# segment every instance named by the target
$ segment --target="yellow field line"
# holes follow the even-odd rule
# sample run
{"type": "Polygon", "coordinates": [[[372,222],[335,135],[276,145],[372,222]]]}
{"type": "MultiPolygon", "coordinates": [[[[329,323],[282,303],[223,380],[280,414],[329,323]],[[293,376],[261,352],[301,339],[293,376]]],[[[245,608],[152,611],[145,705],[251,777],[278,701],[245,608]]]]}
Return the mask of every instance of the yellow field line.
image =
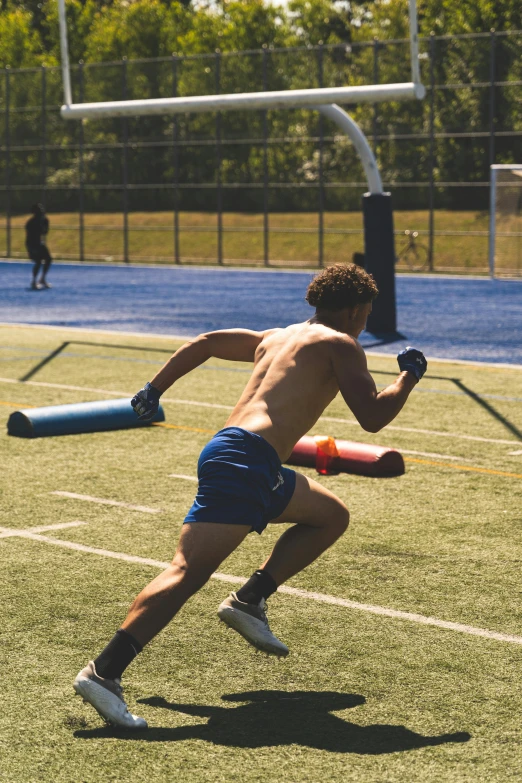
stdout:
{"type": "Polygon", "coordinates": [[[215,434],[215,430],[206,429],[190,427],[186,426],[169,424],[162,422],[154,422],[152,426],[155,426],[173,429],[184,430],[202,433],[206,433],[215,434]]]}
{"type": "MultiPolygon", "coordinates": [[[[478,467],[458,465],[453,465],[442,462],[421,459],[410,457],[404,457],[404,461],[449,468],[493,475],[522,479],[522,474],[518,474],[478,467]]],[[[214,430],[202,429],[164,423],[156,423],[153,425],[167,428],[214,434],[214,430]]]]}
{"type": "Polygon", "coordinates": [[[459,465],[454,465],[441,462],[408,457],[404,457],[404,462],[411,462],[429,465],[439,466],[452,469],[494,475],[522,479],[522,474],[518,474],[490,469],[485,468],[459,465]]]}
{"type": "Polygon", "coordinates": [[[35,406],[24,403],[5,401],[0,401],[0,405],[2,405],[12,407],[18,407],[22,405],[26,408],[33,408],[37,406],[35,406]]]}
{"type": "MultiPolygon", "coordinates": [[[[452,469],[508,477],[522,479],[522,474],[519,474],[485,468],[459,465],[451,465],[446,463],[409,457],[404,457],[404,461],[428,465],[439,466],[452,469]]],[[[208,429],[169,424],[164,422],[155,422],[152,426],[209,434],[215,434],[214,430],[208,429]]],[[[0,401],[0,405],[13,406],[17,407],[19,403],[4,401],[0,401]]],[[[35,406],[23,404],[27,408],[34,408],[35,406]]]]}

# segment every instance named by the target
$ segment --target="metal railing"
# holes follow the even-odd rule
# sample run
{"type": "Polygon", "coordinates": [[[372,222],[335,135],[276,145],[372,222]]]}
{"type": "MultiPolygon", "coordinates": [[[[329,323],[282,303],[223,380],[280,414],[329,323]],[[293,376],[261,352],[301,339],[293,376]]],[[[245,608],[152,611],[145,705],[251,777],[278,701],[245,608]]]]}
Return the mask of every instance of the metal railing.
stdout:
{"type": "MultiPolygon", "coordinates": [[[[239,263],[288,266],[321,266],[334,260],[349,260],[354,252],[362,250],[361,196],[366,187],[361,166],[354,151],[327,119],[307,110],[239,112],[234,116],[224,114],[129,118],[66,123],[59,118],[62,93],[60,68],[6,69],[0,75],[0,217],[0,255],[24,258],[24,218],[32,201],[45,202],[51,221],[50,243],[56,257],[180,263],[239,263]]],[[[367,105],[347,108],[365,132],[377,156],[386,189],[393,191],[397,234],[414,229],[428,246],[430,271],[487,271],[489,168],[491,163],[522,162],[522,125],[517,101],[522,81],[522,32],[492,32],[465,36],[420,38],[420,65],[427,96],[423,102],[367,105]]],[[[71,74],[75,101],[90,101],[379,83],[409,79],[408,40],[377,40],[358,44],[207,54],[73,66],[71,74]]]]}

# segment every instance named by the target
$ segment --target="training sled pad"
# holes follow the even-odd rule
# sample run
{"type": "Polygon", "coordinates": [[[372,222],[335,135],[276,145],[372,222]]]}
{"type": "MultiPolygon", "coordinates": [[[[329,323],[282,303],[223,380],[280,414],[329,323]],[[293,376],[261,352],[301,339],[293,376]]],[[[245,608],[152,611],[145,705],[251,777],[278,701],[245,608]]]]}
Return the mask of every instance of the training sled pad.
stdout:
{"type": "Polygon", "coordinates": [[[367,444],[334,439],[320,436],[313,437],[305,436],[299,440],[287,461],[291,465],[307,467],[314,467],[322,474],[343,472],[374,477],[390,477],[405,474],[405,467],[402,455],[395,449],[367,444]]]}
{"type": "Polygon", "coordinates": [[[97,432],[141,427],[166,420],[162,406],[152,422],[141,422],[131,406],[129,398],[122,399],[71,404],[28,409],[14,412],[9,418],[7,426],[9,435],[31,438],[97,432]]]}

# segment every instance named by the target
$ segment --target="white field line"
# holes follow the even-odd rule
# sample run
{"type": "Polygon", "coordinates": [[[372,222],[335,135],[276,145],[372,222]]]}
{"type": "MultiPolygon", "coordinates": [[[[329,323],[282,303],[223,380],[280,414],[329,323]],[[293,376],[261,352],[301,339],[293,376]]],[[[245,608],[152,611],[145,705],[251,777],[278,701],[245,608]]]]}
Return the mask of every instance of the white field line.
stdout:
{"type": "Polygon", "coordinates": [[[91,496],[63,491],[53,491],[48,494],[50,494],[66,498],[90,502],[106,505],[120,507],[130,510],[152,514],[162,513],[162,509],[130,504],[126,502],[122,502],[108,499],[104,499],[91,496]]]}
{"type": "MultiPolygon", "coordinates": [[[[461,365],[482,368],[480,367],[497,369],[522,370],[522,364],[499,363],[458,359],[452,359],[428,356],[428,360],[435,363],[461,365]]],[[[378,358],[394,358],[394,354],[391,354],[369,350],[365,351],[365,353],[370,356],[374,356],[378,358]]]]}
{"type": "MultiPolygon", "coordinates": [[[[321,593],[311,592],[282,585],[279,592],[300,598],[392,618],[440,628],[498,641],[522,645],[522,637],[513,635],[505,634],[464,624],[446,621],[413,613],[368,604],[364,604],[321,593]]],[[[157,568],[164,569],[168,567],[169,563],[143,557],[135,556],[45,536],[27,531],[16,531],[0,527],[0,533],[14,534],[19,537],[72,550],[143,565],[149,565],[157,568]]],[[[233,584],[245,584],[246,578],[216,572],[211,577],[217,580],[233,584]]]]}
{"type": "MultiPolygon", "coordinates": [[[[94,329],[85,327],[54,326],[42,324],[36,324],[13,322],[0,322],[0,327],[15,328],[43,329],[63,332],[66,331],[80,333],[86,333],[95,335],[102,334],[121,336],[138,337],[142,339],[149,338],[157,338],[185,342],[193,339],[197,335],[190,336],[153,333],[139,333],[123,331],[94,329]]],[[[428,356],[428,361],[446,364],[462,365],[476,367],[486,367],[497,369],[522,370],[522,364],[497,363],[443,358],[428,356]]],[[[369,350],[365,354],[381,358],[392,359],[395,355],[369,350]]],[[[247,271],[259,271],[280,273],[273,270],[265,270],[261,268],[257,270],[238,269],[226,271],[242,272],[247,271]]],[[[301,274],[308,274],[303,270],[284,270],[288,273],[301,274]]],[[[207,270],[209,267],[191,267],[207,270]]],[[[448,279],[454,279],[458,276],[448,276],[448,279]]],[[[474,279],[486,280],[485,278],[478,277],[474,279]]],[[[165,266],[159,265],[158,268],[165,269],[165,266]]],[[[310,274],[315,274],[314,270],[310,270],[310,274]]],[[[76,264],[85,267],[87,264],[76,264]]],[[[120,265],[124,267],[125,263],[120,265]]],[[[415,275],[407,275],[415,277],[415,275]]]]}
{"type": "Polygon", "coordinates": [[[407,450],[399,447],[397,450],[403,454],[426,457],[433,458],[450,460],[457,461],[464,461],[471,462],[472,460],[468,458],[461,457],[448,455],[437,453],[432,453],[413,450],[407,450]]]}
{"type": "Polygon", "coordinates": [[[128,396],[130,400],[131,396],[126,392],[115,391],[89,387],[60,384],[32,381],[20,381],[17,379],[12,379],[0,377],[0,383],[20,384],[27,386],[31,386],[47,388],[52,388],[75,391],[81,391],[90,392],[98,394],[104,394],[117,397],[124,397],[128,396]]]}
{"type": "MultiPolygon", "coordinates": [[[[518,444],[520,441],[503,439],[494,439],[477,436],[466,435],[461,433],[437,431],[415,428],[392,425],[387,425],[385,430],[397,431],[451,438],[497,444],[508,445],[518,444]]],[[[322,416],[320,420],[359,426],[357,421],[346,419],[326,416],[322,416]]]]}
{"type": "Polygon", "coordinates": [[[192,338],[187,336],[155,333],[140,333],[112,330],[95,329],[83,327],[61,326],[56,326],[40,324],[35,324],[10,322],[0,322],[0,327],[15,328],[23,328],[54,331],[80,333],[95,335],[105,335],[134,337],[138,337],[142,339],[155,338],[172,340],[181,342],[185,342],[192,338]]]}
{"type": "MultiPolygon", "coordinates": [[[[473,441],[506,445],[516,445],[521,441],[502,439],[495,439],[469,435],[453,432],[446,432],[399,426],[395,425],[387,425],[386,430],[396,431],[473,441]]],[[[131,398],[133,393],[95,388],[33,381],[24,382],[14,379],[0,377],[0,383],[19,384],[40,387],[89,392],[117,397],[127,397],[131,398]]],[[[161,402],[218,409],[229,411],[233,410],[233,406],[174,398],[163,398],[161,402]]],[[[323,416],[317,421],[333,422],[360,427],[357,421],[338,417],[323,416]]]]}
{"type": "Polygon", "coordinates": [[[184,480],[196,482],[198,481],[198,477],[184,474],[180,474],[172,473],[173,474],[168,474],[168,477],[171,477],[184,480]]]}
{"type": "Polygon", "coordinates": [[[43,532],[71,528],[89,524],[82,521],[73,521],[68,523],[61,523],[34,527],[24,530],[20,530],[4,528],[0,528],[2,530],[7,532],[0,533],[0,538],[15,537],[28,532],[33,533],[41,533],[43,532]]]}
{"type": "MultiPolygon", "coordinates": [[[[483,442],[494,443],[505,445],[510,445],[518,443],[514,440],[493,439],[476,436],[463,435],[458,433],[451,433],[388,425],[387,429],[392,430],[446,437],[483,442]]],[[[14,379],[0,378],[0,382],[11,383],[25,383],[25,385],[29,385],[78,391],[87,391],[95,393],[101,393],[119,397],[132,396],[127,392],[115,391],[93,388],[31,381],[23,382],[14,379]]],[[[214,408],[231,411],[233,407],[219,404],[172,398],[163,398],[162,402],[200,407],[214,408]]],[[[322,416],[318,421],[327,421],[355,426],[359,426],[357,422],[352,420],[326,416],[322,416]]]]}
{"type": "Polygon", "coordinates": [[[508,455],[513,456],[518,456],[522,455],[522,450],[516,450],[514,451],[508,452],[508,455]]]}

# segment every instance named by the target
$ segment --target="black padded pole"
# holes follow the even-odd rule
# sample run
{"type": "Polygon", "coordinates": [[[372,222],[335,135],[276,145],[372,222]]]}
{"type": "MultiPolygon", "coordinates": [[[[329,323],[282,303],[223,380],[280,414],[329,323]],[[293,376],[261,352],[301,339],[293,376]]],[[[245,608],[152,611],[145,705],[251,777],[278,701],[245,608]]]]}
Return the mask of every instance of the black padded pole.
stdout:
{"type": "Polygon", "coordinates": [[[374,194],[367,193],[362,197],[364,225],[365,270],[373,275],[379,290],[379,294],[373,304],[373,309],[368,321],[367,330],[373,333],[387,333],[396,332],[395,264],[395,255],[393,221],[391,193],[374,194]]]}

